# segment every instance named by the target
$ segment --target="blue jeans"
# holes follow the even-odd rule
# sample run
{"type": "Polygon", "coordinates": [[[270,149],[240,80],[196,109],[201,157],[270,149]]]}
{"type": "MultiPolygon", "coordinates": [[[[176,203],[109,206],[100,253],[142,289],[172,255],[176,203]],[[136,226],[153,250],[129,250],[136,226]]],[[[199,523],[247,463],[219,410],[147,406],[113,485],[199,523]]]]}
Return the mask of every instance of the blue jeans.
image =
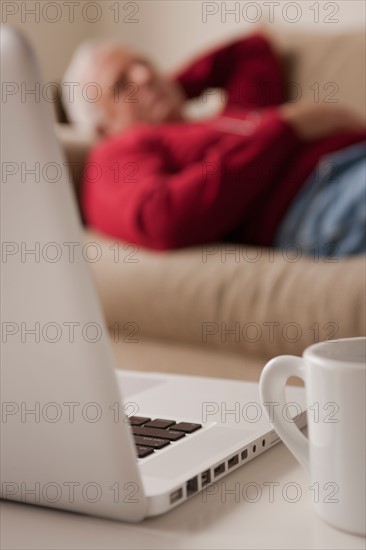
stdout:
{"type": "Polygon", "coordinates": [[[361,143],[338,151],[322,158],[291,205],[284,218],[275,237],[275,246],[283,248],[291,244],[296,244],[304,254],[310,254],[316,248],[320,256],[342,256],[366,253],[366,143],[361,143]]]}

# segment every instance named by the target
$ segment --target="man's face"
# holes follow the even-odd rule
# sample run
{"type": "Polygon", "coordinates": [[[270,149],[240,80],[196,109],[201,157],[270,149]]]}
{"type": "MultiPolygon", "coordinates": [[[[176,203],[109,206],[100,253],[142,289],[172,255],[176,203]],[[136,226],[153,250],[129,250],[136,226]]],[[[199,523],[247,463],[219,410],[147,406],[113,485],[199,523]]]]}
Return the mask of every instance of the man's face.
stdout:
{"type": "Polygon", "coordinates": [[[98,83],[101,90],[101,96],[96,105],[102,114],[102,122],[99,128],[100,133],[104,135],[113,135],[127,128],[137,122],[143,122],[154,124],[172,121],[181,119],[181,111],[184,100],[183,93],[178,85],[161,75],[149,61],[142,57],[119,46],[113,45],[108,45],[98,48],[93,65],[84,76],[84,80],[98,83]]]}

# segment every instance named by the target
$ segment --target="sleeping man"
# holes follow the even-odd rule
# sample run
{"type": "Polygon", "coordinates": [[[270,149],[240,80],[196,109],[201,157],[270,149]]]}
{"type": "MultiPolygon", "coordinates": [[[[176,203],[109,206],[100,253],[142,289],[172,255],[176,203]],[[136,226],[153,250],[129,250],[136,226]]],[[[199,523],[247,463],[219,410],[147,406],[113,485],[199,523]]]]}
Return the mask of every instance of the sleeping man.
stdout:
{"type": "Polygon", "coordinates": [[[280,60],[268,40],[260,34],[254,34],[214,50],[200,57],[173,76],[163,76],[149,60],[116,43],[103,43],[82,46],[76,53],[64,78],[64,83],[79,82],[73,101],[64,101],[71,122],[87,125],[97,132],[101,139],[88,158],[89,167],[84,176],[83,207],[86,220],[91,226],[110,236],[156,250],[163,250],[221,241],[230,241],[263,246],[283,246],[295,242],[306,253],[316,246],[321,254],[343,255],[366,253],[365,223],[366,219],[365,188],[365,134],[361,118],[348,108],[338,105],[300,102],[286,103],[280,60]],[[219,114],[199,121],[185,119],[186,100],[199,97],[214,88],[224,90],[226,100],[219,114]],[[92,101],[80,92],[89,83],[98,83],[99,96],[92,101]]]}

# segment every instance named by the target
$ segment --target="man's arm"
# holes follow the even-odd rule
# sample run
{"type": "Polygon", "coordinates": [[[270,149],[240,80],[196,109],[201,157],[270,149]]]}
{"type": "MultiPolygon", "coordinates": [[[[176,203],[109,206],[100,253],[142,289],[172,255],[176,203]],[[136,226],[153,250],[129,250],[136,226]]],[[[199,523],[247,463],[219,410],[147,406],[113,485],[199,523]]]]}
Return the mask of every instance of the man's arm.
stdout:
{"type": "Polygon", "coordinates": [[[362,116],[348,106],[316,103],[304,101],[297,103],[288,103],[281,105],[278,109],[279,114],[283,120],[287,122],[304,141],[313,141],[334,134],[342,132],[353,131],[364,132],[365,126],[362,116]]]}
{"type": "Polygon", "coordinates": [[[228,103],[248,108],[261,108],[282,104],[285,100],[284,81],[280,59],[267,38],[262,34],[257,33],[241,39],[214,50],[200,57],[173,76],[182,87],[188,99],[199,96],[208,88],[224,88],[228,94],[228,103]]]}

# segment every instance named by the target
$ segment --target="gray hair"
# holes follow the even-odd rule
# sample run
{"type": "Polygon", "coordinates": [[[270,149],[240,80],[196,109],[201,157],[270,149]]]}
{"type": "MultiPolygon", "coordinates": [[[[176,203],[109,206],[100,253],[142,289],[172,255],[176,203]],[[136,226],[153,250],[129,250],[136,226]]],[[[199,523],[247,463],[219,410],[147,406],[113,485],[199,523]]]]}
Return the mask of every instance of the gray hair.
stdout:
{"type": "Polygon", "coordinates": [[[92,66],[97,50],[106,44],[106,42],[98,41],[88,41],[80,45],[76,50],[65,73],[61,83],[62,93],[62,102],[67,115],[70,122],[88,131],[95,131],[98,125],[104,118],[102,110],[98,107],[97,100],[88,97],[85,90],[86,87],[92,87],[98,91],[98,82],[89,82],[87,76],[89,67],[92,66]]]}

